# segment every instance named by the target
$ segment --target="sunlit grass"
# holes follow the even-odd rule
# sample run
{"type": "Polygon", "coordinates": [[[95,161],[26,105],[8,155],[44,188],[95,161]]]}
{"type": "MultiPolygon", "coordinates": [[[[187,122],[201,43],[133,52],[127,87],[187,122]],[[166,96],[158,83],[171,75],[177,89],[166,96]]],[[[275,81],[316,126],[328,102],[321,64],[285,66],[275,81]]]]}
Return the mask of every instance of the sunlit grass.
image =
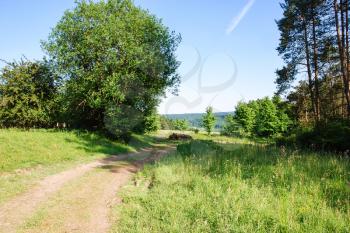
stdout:
{"type": "Polygon", "coordinates": [[[149,166],[141,173],[137,175],[137,186],[131,185],[124,189],[122,206],[116,209],[118,220],[114,228],[114,232],[292,232],[350,232],[350,162],[348,158],[343,158],[328,154],[309,153],[282,149],[259,145],[225,144],[223,149],[221,144],[205,141],[195,141],[179,146],[177,152],[153,166],[149,166]]]}
{"type": "Polygon", "coordinates": [[[186,134],[192,136],[194,139],[199,140],[210,140],[221,143],[230,143],[249,144],[255,144],[257,143],[251,140],[252,139],[245,138],[241,138],[229,137],[223,136],[216,132],[209,135],[206,132],[202,131],[198,132],[200,133],[196,133],[192,131],[185,131],[167,130],[161,130],[157,132],[158,136],[166,138],[167,137],[173,133],[177,133],[186,134]]]}
{"type": "Polygon", "coordinates": [[[135,135],[129,145],[124,144],[109,140],[101,135],[93,133],[77,131],[34,130],[27,131],[16,129],[0,129],[0,204],[12,197],[22,192],[36,183],[34,182],[47,176],[96,159],[108,156],[129,152],[133,152],[142,147],[149,147],[154,145],[158,145],[154,137],[135,135]]]}

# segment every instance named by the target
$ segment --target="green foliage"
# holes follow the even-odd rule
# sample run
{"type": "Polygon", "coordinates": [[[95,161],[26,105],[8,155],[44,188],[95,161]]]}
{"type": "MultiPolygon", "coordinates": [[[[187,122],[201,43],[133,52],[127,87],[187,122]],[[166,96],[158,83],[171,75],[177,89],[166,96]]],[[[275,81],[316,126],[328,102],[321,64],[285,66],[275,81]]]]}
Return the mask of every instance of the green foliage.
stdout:
{"type": "Polygon", "coordinates": [[[126,106],[120,106],[118,107],[112,106],[107,109],[106,110],[104,118],[104,126],[107,131],[106,133],[109,137],[114,138],[119,138],[125,141],[125,142],[129,142],[130,138],[131,138],[132,132],[135,132],[138,126],[143,120],[142,115],[130,106],[124,105],[126,106]]]}
{"type": "Polygon", "coordinates": [[[173,123],[173,129],[176,130],[180,130],[182,131],[187,130],[189,129],[189,125],[188,121],[184,120],[176,119],[178,120],[175,120],[171,123],[173,123]]]}
{"type": "Polygon", "coordinates": [[[276,21],[280,32],[280,42],[277,49],[281,57],[285,63],[284,67],[276,71],[277,77],[276,81],[278,94],[285,93],[293,106],[295,118],[301,125],[308,124],[314,124],[321,120],[329,120],[335,118],[345,118],[350,115],[349,68],[350,64],[349,55],[349,41],[347,36],[349,29],[348,19],[349,9],[349,1],[337,0],[315,0],[311,1],[289,0],[283,0],[280,5],[284,14],[281,19],[276,21]],[[301,75],[305,76],[306,80],[301,80],[297,86],[294,81],[298,80],[301,75]],[[292,93],[287,92],[293,87],[292,93]]]}
{"type": "Polygon", "coordinates": [[[57,112],[55,100],[57,99],[57,83],[58,79],[52,72],[47,62],[33,62],[25,60],[20,60],[22,61],[10,63],[1,70],[0,77],[0,126],[5,127],[19,127],[23,128],[36,127],[48,127],[53,125],[55,116],[57,112]]]}
{"type": "Polygon", "coordinates": [[[173,129],[173,121],[170,119],[164,116],[160,116],[160,128],[163,130],[169,130],[173,129]]]}
{"type": "Polygon", "coordinates": [[[205,141],[194,141],[178,146],[176,153],[166,157],[156,165],[148,166],[136,178],[136,183],[141,185],[125,187],[122,194],[123,202],[116,213],[118,219],[113,232],[201,232],[270,232],[349,232],[350,228],[349,224],[350,192],[348,185],[350,166],[349,160],[329,154],[322,155],[258,145],[226,144],[221,144],[205,141]]]}
{"type": "MultiPolygon", "coordinates": [[[[234,117],[234,119],[228,119],[238,123],[243,129],[245,133],[249,135],[253,135],[261,137],[268,137],[287,132],[291,124],[291,121],[287,113],[286,114],[288,108],[284,105],[282,101],[276,97],[272,100],[266,97],[267,98],[260,99],[247,103],[241,102],[237,105],[234,117]]],[[[230,126],[234,127],[233,122],[230,126]]]]}
{"type": "Polygon", "coordinates": [[[43,43],[43,47],[52,59],[58,70],[65,78],[63,98],[65,103],[66,119],[72,125],[76,127],[105,129],[117,137],[128,137],[133,130],[146,131],[148,126],[144,123],[152,116],[161,96],[163,96],[167,87],[175,90],[179,82],[179,77],[176,71],[179,65],[175,55],[175,51],[181,38],[162,24],[160,20],[148,12],[137,7],[130,0],[109,0],[107,1],[78,1],[76,7],[72,10],[66,11],[63,17],[52,31],[47,41],[43,43]]]}
{"type": "Polygon", "coordinates": [[[237,106],[236,105],[235,113],[234,113],[236,121],[238,122],[247,133],[251,133],[253,130],[255,126],[256,117],[256,113],[257,109],[256,102],[245,103],[243,102],[239,102],[237,106]]]}
{"type": "Polygon", "coordinates": [[[143,125],[144,125],[145,132],[155,132],[161,129],[161,122],[159,114],[155,111],[153,113],[145,117],[143,125]]]}
{"type": "Polygon", "coordinates": [[[350,153],[350,140],[349,142],[350,134],[350,121],[344,120],[338,119],[340,120],[333,120],[326,122],[320,122],[315,126],[311,128],[304,128],[297,134],[296,141],[298,144],[306,148],[310,148],[320,150],[332,151],[339,152],[345,152],[350,153]]]}
{"type": "Polygon", "coordinates": [[[178,130],[182,131],[189,130],[190,126],[190,123],[185,119],[171,119],[165,116],[161,116],[160,121],[161,129],[166,130],[178,130]]]}
{"type": "Polygon", "coordinates": [[[206,112],[203,117],[202,120],[202,125],[208,134],[209,135],[211,134],[214,128],[216,122],[216,118],[213,112],[213,108],[209,106],[208,108],[207,106],[206,112]]]}
{"type": "Polygon", "coordinates": [[[274,103],[268,98],[267,98],[262,99],[257,101],[258,105],[258,107],[256,116],[255,129],[254,128],[255,133],[259,136],[270,136],[275,134],[278,132],[278,128],[280,123],[277,113],[277,109],[274,103]]]}
{"type": "Polygon", "coordinates": [[[240,131],[241,127],[237,121],[236,120],[234,116],[235,115],[230,114],[225,117],[225,123],[223,129],[222,134],[228,136],[240,136],[240,131]]]}

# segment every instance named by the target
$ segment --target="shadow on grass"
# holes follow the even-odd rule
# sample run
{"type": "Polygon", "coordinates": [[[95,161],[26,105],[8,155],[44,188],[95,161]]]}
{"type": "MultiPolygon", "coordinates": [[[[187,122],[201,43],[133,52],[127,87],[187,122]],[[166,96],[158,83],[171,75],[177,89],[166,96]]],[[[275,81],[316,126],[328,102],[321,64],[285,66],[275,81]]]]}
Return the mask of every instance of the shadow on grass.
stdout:
{"type": "Polygon", "coordinates": [[[66,142],[73,143],[77,145],[77,149],[83,150],[88,153],[95,154],[97,153],[104,154],[107,156],[111,156],[125,153],[134,152],[144,148],[152,147],[156,145],[162,140],[154,136],[146,135],[133,135],[131,141],[127,144],[120,142],[111,140],[107,138],[102,134],[96,132],[92,133],[87,131],[71,131],[75,134],[76,138],[73,139],[69,138],[64,139],[66,142]]]}
{"type": "Polygon", "coordinates": [[[152,164],[157,161],[158,161],[172,150],[176,149],[171,146],[165,148],[156,146],[158,147],[146,148],[141,149],[137,152],[125,154],[117,156],[113,156],[107,157],[102,160],[103,165],[99,169],[108,170],[112,173],[122,173],[126,171],[128,172],[135,173],[141,169],[142,169],[145,164],[152,164]]]}

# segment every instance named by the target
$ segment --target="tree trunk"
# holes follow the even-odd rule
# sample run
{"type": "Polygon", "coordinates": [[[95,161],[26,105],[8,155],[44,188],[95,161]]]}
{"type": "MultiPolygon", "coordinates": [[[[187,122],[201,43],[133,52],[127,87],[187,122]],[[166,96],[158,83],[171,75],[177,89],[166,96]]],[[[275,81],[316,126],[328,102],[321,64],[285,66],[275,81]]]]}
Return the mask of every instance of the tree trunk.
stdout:
{"type": "MultiPolygon", "coordinates": [[[[349,89],[348,68],[346,60],[343,39],[344,35],[343,27],[344,23],[343,18],[344,20],[343,10],[341,10],[341,15],[342,23],[341,21],[342,29],[340,28],[339,21],[339,11],[338,4],[337,0],[334,0],[335,23],[336,28],[337,38],[338,49],[340,60],[341,69],[344,91],[345,98],[346,100],[347,112],[348,118],[350,115],[350,106],[349,89]]],[[[342,5],[343,1],[341,0],[340,2],[342,7],[342,5]]]]}
{"type": "Polygon", "coordinates": [[[345,21],[346,39],[345,37],[346,43],[346,47],[345,51],[346,53],[347,75],[347,80],[346,84],[347,88],[346,87],[348,94],[348,100],[347,113],[349,118],[350,116],[350,77],[350,66],[349,47],[349,2],[350,1],[346,0],[344,5],[345,15],[345,21]]]}
{"type": "Polygon", "coordinates": [[[313,56],[314,68],[315,94],[314,99],[315,97],[315,117],[318,122],[320,119],[320,103],[319,84],[319,79],[318,56],[318,46],[316,36],[316,25],[315,14],[313,14],[312,19],[312,23],[313,43],[313,56]]]}
{"type": "Polygon", "coordinates": [[[312,112],[313,110],[314,117],[316,117],[316,112],[315,99],[313,87],[312,74],[311,64],[310,57],[310,51],[308,38],[307,25],[304,18],[304,39],[305,47],[306,61],[308,80],[308,85],[311,98],[312,112]]]}

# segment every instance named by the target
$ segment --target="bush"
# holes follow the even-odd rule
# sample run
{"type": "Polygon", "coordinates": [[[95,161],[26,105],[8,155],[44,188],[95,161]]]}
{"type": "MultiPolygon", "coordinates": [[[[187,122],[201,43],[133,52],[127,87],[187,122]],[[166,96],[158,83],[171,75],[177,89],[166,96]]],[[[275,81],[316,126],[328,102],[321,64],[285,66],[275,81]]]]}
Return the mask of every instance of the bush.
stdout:
{"type": "Polygon", "coordinates": [[[316,126],[308,127],[303,126],[296,129],[288,135],[281,137],[276,138],[276,144],[279,146],[283,145],[286,146],[299,146],[303,148],[311,149],[316,150],[322,150],[332,152],[345,152],[350,150],[350,141],[348,140],[350,137],[350,120],[335,119],[337,120],[319,122],[316,126]]]}
{"type": "Polygon", "coordinates": [[[331,121],[318,123],[316,126],[310,129],[304,130],[299,133],[296,138],[296,142],[300,145],[304,147],[320,150],[342,152],[350,150],[350,120],[333,120],[331,121]]]}
{"type": "Polygon", "coordinates": [[[0,78],[0,126],[5,127],[33,128],[38,127],[48,127],[54,124],[54,118],[57,112],[56,99],[57,101],[57,86],[56,86],[58,78],[52,73],[48,63],[44,62],[33,62],[25,60],[20,60],[22,61],[10,63],[1,71],[0,78]]]}

